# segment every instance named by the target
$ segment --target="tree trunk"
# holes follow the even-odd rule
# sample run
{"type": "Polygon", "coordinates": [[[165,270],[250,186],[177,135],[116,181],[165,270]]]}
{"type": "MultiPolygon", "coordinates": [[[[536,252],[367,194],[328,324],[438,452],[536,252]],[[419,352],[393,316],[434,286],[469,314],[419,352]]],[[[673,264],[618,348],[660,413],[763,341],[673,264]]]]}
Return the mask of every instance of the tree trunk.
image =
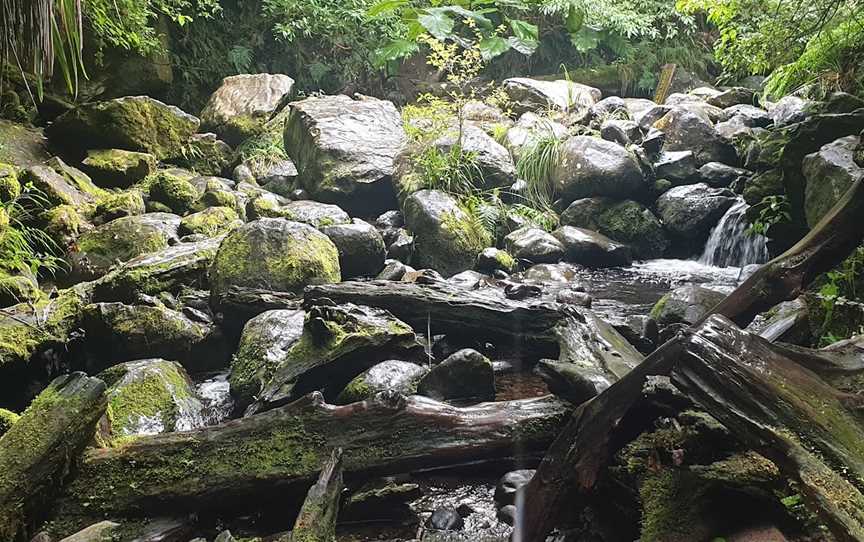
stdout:
{"type": "Polygon", "coordinates": [[[336,538],[335,531],[343,485],[342,449],[335,449],[322,470],[318,480],[310,489],[297,518],[290,536],[284,538],[281,542],[335,542],[336,538]]]}
{"type": "Polygon", "coordinates": [[[284,498],[286,490],[304,490],[329,456],[327,450],[343,448],[346,473],[355,477],[408,472],[412,470],[498,459],[544,451],[566,420],[571,408],[553,397],[483,404],[459,408],[418,396],[406,397],[389,393],[378,394],[374,399],[346,406],[327,405],[317,392],[296,402],[261,414],[194,431],[142,437],[117,448],[88,450],[78,477],[68,488],[59,517],[117,517],[223,508],[235,512],[262,498],[284,498]]]}
{"type": "Polygon", "coordinates": [[[106,410],[105,384],[100,380],[88,377],[81,372],[57,378],[38,396],[20,418],[0,440],[0,540],[30,539],[28,530],[39,520],[38,515],[51,507],[50,502],[84,447],[92,440],[96,424],[106,410]]]}

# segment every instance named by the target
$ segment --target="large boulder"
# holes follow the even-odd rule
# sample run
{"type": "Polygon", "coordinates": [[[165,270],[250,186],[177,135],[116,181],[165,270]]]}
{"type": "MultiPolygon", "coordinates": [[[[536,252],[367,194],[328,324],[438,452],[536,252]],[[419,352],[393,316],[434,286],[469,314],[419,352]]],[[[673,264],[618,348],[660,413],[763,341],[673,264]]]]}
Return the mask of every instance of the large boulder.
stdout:
{"type": "Polygon", "coordinates": [[[190,318],[184,313],[159,305],[127,305],[120,303],[97,303],[85,307],[82,324],[86,337],[95,338],[85,342],[90,358],[89,369],[97,370],[121,362],[151,357],[159,357],[178,361],[191,371],[198,372],[223,368],[228,358],[226,345],[221,342],[221,336],[213,324],[190,318]]]}
{"type": "Polygon", "coordinates": [[[322,232],[329,237],[336,247],[339,253],[340,268],[344,279],[362,276],[375,276],[383,269],[386,252],[384,241],[378,230],[374,226],[356,218],[352,223],[321,227],[322,232]]]}
{"type": "Polygon", "coordinates": [[[730,207],[735,203],[737,199],[734,193],[728,189],[712,188],[705,184],[698,184],[675,187],[664,193],[657,201],[657,209],[664,226],[674,238],[696,241],[704,239],[730,207]]]}
{"type": "Polygon", "coordinates": [[[696,162],[695,156],[692,151],[667,151],[660,154],[654,165],[655,176],[659,179],[665,179],[669,181],[674,185],[681,185],[688,184],[696,174],[698,169],[696,162]]]}
{"type": "Polygon", "coordinates": [[[180,216],[167,213],[149,213],[141,215],[118,218],[81,235],[69,255],[75,277],[86,280],[94,279],[105,274],[116,264],[128,261],[138,256],[158,251],[178,242],[177,234],[180,223],[180,216]]]}
{"type": "Polygon", "coordinates": [[[82,169],[93,178],[98,185],[102,186],[127,188],[139,182],[156,170],[156,158],[151,154],[115,149],[97,149],[88,151],[86,157],[82,163],[82,169]]]}
{"type": "Polygon", "coordinates": [[[391,102],[370,98],[355,100],[343,95],[308,98],[290,105],[291,111],[284,129],[284,143],[286,151],[294,162],[305,187],[314,198],[327,203],[334,203],[356,215],[373,216],[395,207],[395,195],[391,180],[394,170],[394,160],[406,141],[401,116],[391,102]]]}
{"type": "Polygon", "coordinates": [[[181,170],[163,170],[154,175],[149,184],[149,194],[151,202],[158,202],[174,212],[181,215],[188,213],[194,208],[201,196],[197,188],[190,182],[193,177],[191,173],[181,170]]]}
{"type": "Polygon", "coordinates": [[[69,205],[80,208],[89,204],[94,204],[97,198],[94,192],[77,185],[74,179],[59,173],[53,168],[46,165],[39,165],[26,169],[22,174],[20,180],[22,184],[30,184],[41,193],[50,206],[69,205]]]}
{"type": "Polygon", "coordinates": [[[581,198],[600,196],[623,198],[639,193],[644,187],[644,177],[635,156],[621,145],[589,136],[576,136],[565,141],[560,148],[560,158],[552,173],[552,180],[555,191],[566,203],[581,198]]]}
{"type": "Polygon", "coordinates": [[[495,380],[492,362],[482,354],[472,349],[463,349],[453,354],[430,370],[419,382],[417,388],[417,393],[439,400],[493,400],[495,396],[495,380]]]}
{"type": "Polygon", "coordinates": [[[806,118],[808,109],[812,102],[793,95],[785,96],[769,107],[770,116],[773,121],[775,127],[781,127],[793,124],[801,121],[806,118]]]}
{"type": "Polygon", "coordinates": [[[563,139],[568,135],[567,128],[563,125],[551,119],[543,117],[534,113],[529,112],[522,115],[515,124],[507,132],[505,143],[511,154],[517,159],[527,151],[535,147],[540,141],[552,139],[563,139]]]}
{"type": "Polygon", "coordinates": [[[725,294],[696,285],[689,285],[676,289],[662,297],[655,305],[651,312],[651,316],[658,324],[665,325],[680,323],[691,325],[696,323],[725,298],[725,294]]]}
{"type": "Polygon", "coordinates": [[[464,124],[461,133],[461,144],[459,130],[454,128],[432,143],[434,147],[445,153],[451,152],[458,143],[462,151],[471,157],[473,166],[478,169],[482,177],[486,188],[501,187],[508,187],[516,181],[516,169],[511,156],[507,149],[496,141],[478,126],[471,124],[464,124]]]}
{"type": "Polygon", "coordinates": [[[523,227],[508,234],[504,240],[509,254],[518,259],[522,259],[535,263],[557,263],[564,255],[565,248],[558,239],[541,229],[530,227],[523,227]]]}
{"type": "Polygon", "coordinates": [[[632,249],[627,245],[616,242],[597,232],[571,226],[563,226],[551,233],[564,247],[564,260],[589,267],[601,267],[626,266],[632,263],[632,249]]]}
{"type": "Polygon", "coordinates": [[[845,137],[823,146],[820,150],[805,157],[801,167],[806,180],[805,197],[805,213],[808,225],[813,228],[843,196],[855,181],[864,177],[864,169],[854,162],[854,156],[855,150],[860,141],[859,136],[854,135],[845,137]]]}
{"type": "Polygon", "coordinates": [[[219,88],[211,95],[200,116],[203,128],[214,132],[231,144],[236,146],[246,139],[262,130],[264,125],[279,108],[284,105],[293,94],[295,81],[287,75],[259,73],[257,74],[243,74],[224,78],[219,88]]]}
{"type": "Polygon", "coordinates": [[[577,83],[565,80],[546,81],[527,78],[513,78],[503,81],[503,88],[512,103],[511,107],[515,113],[534,112],[546,110],[551,108],[566,112],[574,110],[587,110],[602,98],[602,92],[598,89],[577,83]]]}
{"type": "Polygon", "coordinates": [[[195,394],[191,380],[181,366],[175,362],[161,359],[147,359],[116,365],[98,375],[109,387],[107,392],[108,406],[104,422],[100,424],[100,436],[108,442],[119,438],[195,429],[204,425],[203,406],[195,394]]]}
{"type": "Polygon", "coordinates": [[[242,224],[235,210],[229,207],[221,206],[216,206],[207,208],[202,211],[185,216],[180,222],[179,233],[181,236],[192,235],[201,235],[209,237],[217,236],[227,232],[242,224]]]}
{"type": "Polygon", "coordinates": [[[327,204],[309,200],[301,200],[288,203],[279,209],[279,214],[284,217],[290,220],[307,224],[317,228],[334,225],[347,224],[351,222],[351,219],[347,213],[337,205],[327,204]]]}
{"type": "Polygon", "coordinates": [[[606,198],[586,198],[573,202],[561,216],[561,224],[599,232],[616,241],[630,245],[638,258],[659,258],[664,254],[670,243],[659,220],[646,208],[637,202],[630,200],[619,201],[606,198]]]}
{"type": "Polygon", "coordinates": [[[292,346],[298,341],[303,331],[305,313],[301,310],[278,309],[264,312],[248,321],[244,327],[237,351],[232,360],[229,377],[230,391],[237,405],[241,409],[251,403],[271,377],[292,346]]]}
{"type": "Polygon", "coordinates": [[[403,210],[406,224],[413,233],[415,249],[414,260],[419,266],[432,268],[447,276],[472,268],[479,253],[491,244],[491,238],[481,227],[479,232],[477,226],[459,206],[455,199],[444,192],[436,190],[420,190],[406,199],[403,210]]]}
{"type": "Polygon", "coordinates": [[[422,366],[411,362],[396,360],[386,360],[365,371],[351,381],[339,395],[337,399],[337,404],[348,404],[367,399],[382,391],[393,391],[407,396],[416,394],[418,382],[429,371],[422,366]]]}
{"type": "Polygon", "coordinates": [[[39,165],[49,159],[51,155],[48,151],[46,141],[42,129],[34,128],[0,118],[0,140],[5,143],[0,147],[0,162],[11,164],[23,168],[39,165]]]}
{"type": "Polygon", "coordinates": [[[212,293],[216,299],[233,287],[262,289],[298,293],[307,285],[339,282],[341,278],[337,248],[327,236],[308,225],[283,219],[261,219],[248,223],[233,231],[222,241],[210,272],[212,293]]]}
{"type": "Polygon", "coordinates": [[[692,150],[699,166],[709,162],[719,162],[732,165],[736,164],[738,160],[735,149],[731,143],[719,135],[710,121],[692,112],[679,108],[674,108],[662,118],[653,125],[663,131],[666,137],[664,151],[681,151],[692,150]]]}
{"type": "Polygon", "coordinates": [[[98,148],[115,148],[150,153],[160,160],[182,159],[190,136],[197,132],[200,122],[197,118],[175,107],[146,96],[133,96],[81,105],[57,118],[46,130],[46,134],[52,142],[58,146],[84,150],[98,148]]]}

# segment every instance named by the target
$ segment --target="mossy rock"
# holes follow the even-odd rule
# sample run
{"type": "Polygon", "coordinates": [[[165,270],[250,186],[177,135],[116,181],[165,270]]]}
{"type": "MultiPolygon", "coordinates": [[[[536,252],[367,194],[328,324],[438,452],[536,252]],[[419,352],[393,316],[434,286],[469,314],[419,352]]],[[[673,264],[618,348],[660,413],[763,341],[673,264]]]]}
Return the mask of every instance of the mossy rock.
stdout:
{"type": "Polygon", "coordinates": [[[177,241],[177,233],[181,217],[164,213],[150,213],[137,216],[118,218],[82,235],[78,240],[75,249],[70,255],[74,275],[86,279],[96,278],[105,274],[116,264],[126,262],[140,255],[158,251],[177,241]]]}
{"type": "Polygon", "coordinates": [[[181,220],[180,225],[179,232],[181,236],[199,234],[211,237],[225,233],[237,227],[242,224],[236,212],[232,209],[228,207],[211,207],[202,211],[186,216],[181,220]]]}
{"type": "Polygon", "coordinates": [[[66,205],[54,207],[43,212],[40,217],[42,224],[42,229],[61,246],[65,247],[69,245],[91,226],[87,221],[78,211],[74,205],[66,205]]]}
{"type": "Polygon", "coordinates": [[[694,285],[688,285],[676,289],[662,297],[652,308],[650,315],[658,324],[665,325],[683,323],[691,325],[696,323],[721,301],[726,297],[724,293],[694,285]]]}
{"type": "Polygon", "coordinates": [[[18,171],[16,167],[9,164],[0,163],[0,203],[5,203],[13,200],[21,194],[21,186],[18,177],[18,171]]]}
{"type": "Polygon", "coordinates": [[[0,438],[4,434],[20,419],[20,415],[8,410],[0,408],[0,438]]]}
{"type": "Polygon", "coordinates": [[[35,302],[41,298],[43,294],[39,288],[35,278],[21,275],[16,275],[0,274],[0,306],[5,307],[21,303],[31,303],[35,302]]]}
{"type": "Polygon", "coordinates": [[[631,200],[620,201],[607,198],[585,198],[572,203],[561,216],[561,224],[596,231],[616,241],[630,245],[634,249],[636,257],[649,259],[663,256],[670,244],[660,222],[652,212],[639,203],[631,200]]]}
{"type": "Polygon", "coordinates": [[[30,127],[0,119],[0,139],[3,143],[0,147],[0,162],[14,165],[20,168],[25,168],[44,163],[52,156],[48,151],[45,139],[41,129],[30,127]]]}
{"type": "Polygon", "coordinates": [[[784,176],[782,170],[778,169],[771,169],[756,175],[748,180],[743,191],[743,196],[746,202],[751,205],[757,205],[765,198],[769,196],[777,196],[785,194],[784,176]]]}
{"type": "Polygon", "coordinates": [[[313,284],[335,283],[341,281],[341,275],[337,249],[327,236],[310,226],[283,219],[270,219],[264,218],[244,225],[228,234],[220,246],[210,273],[212,291],[215,297],[225,293],[232,287],[255,288],[289,292],[301,292],[304,287],[313,284]]]}
{"type": "Polygon", "coordinates": [[[463,349],[453,354],[430,370],[419,382],[417,386],[418,393],[438,400],[463,400],[467,399],[486,400],[493,400],[495,396],[495,381],[492,361],[473,349],[463,349]]]}
{"type": "Polygon", "coordinates": [[[163,204],[167,206],[173,211],[181,215],[185,214],[191,211],[200,198],[200,194],[193,184],[181,177],[168,171],[161,171],[154,176],[150,181],[149,186],[149,193],[152,200],[163,204]]]}
{"type": "Polygon", "coordinates": [[[227,143],[217,138],[214,133],[194,134],[189,141],[187,156],[175,162],[202,175],[220,175],[228,171],[235,154],[227,143]]]}
{"type": "Polygon", "coordinates": [[[156,170],[157,163],[155,157],[151,154],[115,149],[97,149],[88,151],[86,157],[81,164],[84,170],[102,186],[127,188],[141,181],[156,170]]]}
{"type": "Polygon", "coordinates": [[[337,404],[348,404],[369,399],[378,392],[390,390],[407,396],[416,394],[418,383],[427,372],[426,368],[411,362],[396,360],[388,360],[375,365],[352,380],[342,391],[336,399],[337,404]]]}
{"type": "Polygon", "coordinates": [[[100,201],[97,205],[95,215],[103,224],[119,218],[140,215],[144,214],[146,210],[145,203],[142,194],[137,190],[134,189],[111,194],[100,201]]]}
{"type": "Polygon", "coordinates": [[[193,429],[203,425],[202,404],[195,396],[191,381],[183,368],[175,362],[158,359],[148,359],[116,365],[98,375],[108,386],[108,408],[106,414],[110,433],[100,435],[109,442],[119,438],[193,429]]]}
{"type": "Polygon", "coordinates": [[[159,160],[179,159],[183,157],[190,137],[197,132],[200,122],[196,117],[187,114],[177,108],[145,96],[132,96],[81,105],[57,118],[45,132],[49,139],[58,146],[83,150],[101,148],[117,148],[153,154],[159,160]]]}

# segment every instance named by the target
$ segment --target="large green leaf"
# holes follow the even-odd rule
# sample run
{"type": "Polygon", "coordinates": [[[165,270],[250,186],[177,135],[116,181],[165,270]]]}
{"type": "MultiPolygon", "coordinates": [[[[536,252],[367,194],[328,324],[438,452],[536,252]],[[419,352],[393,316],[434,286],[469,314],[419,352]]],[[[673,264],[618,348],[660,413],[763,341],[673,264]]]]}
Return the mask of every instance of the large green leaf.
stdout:
{"type": "Polygon", "coordinates": [[[508,38],[508,42],[512,48],[526,55],[530,55],[534,53],[539,45],[539,30],[536,25],[520,20],[511,19],[509,22],[514,35],[508,38]]]}
{"type": "Polygon", "coordinates": [[[452,36],[455,24],[455,21],[449,16],[444,8],[430,8],[419,14],[418,21],[433,37],[440,40],[444,40],[452,36]]]}
{"type": "Polygon", "coordinates": [[[508,41],[498,36],[489,36],[484,38],[478,43],[478,47],[484,59],[488,60],[492,59],[509,50],[511,46],[508,41]]]}
{"type": "Polygon", "coordinates": [[[588,27],[582,27],[579,31],[570,34],[571,42],[578,52],[585,53],[592,51],[597,48],[601,38],[601,34],[597,31],[588,27]]]}
{"type": "Polygon", "coordinates": [[[577,32],[581,29],[584,22],[584,11],[578,10],[575,6],[571,6],[565,21],[565,26],[568,32],[572,34],[577,32]]]}
{"type": "Polygon", "coordinates": [[[382,0],[368,9],[367,14],[370,17],[374,17],[395,11],[400,8],[409,4],[409,0],[382,0]]]}
{"type": "Polygon", "coordinates": [[[465,19],[472,19],[480,28],[487,29],[492,29],[494,25],[492,21],[479,12],[466,9],[460,6],[455,5],[447,7],[435,8],[446,12],[448,12],[465,19]]]}
{"type": "Polygon", "coordinates": [[[413,54],[419,50],[417,43],[406,40],[395,40],[376,51],[374,58],[375,67],[380,69],[386,66],[388,62],[404,58],[413,54]]]}

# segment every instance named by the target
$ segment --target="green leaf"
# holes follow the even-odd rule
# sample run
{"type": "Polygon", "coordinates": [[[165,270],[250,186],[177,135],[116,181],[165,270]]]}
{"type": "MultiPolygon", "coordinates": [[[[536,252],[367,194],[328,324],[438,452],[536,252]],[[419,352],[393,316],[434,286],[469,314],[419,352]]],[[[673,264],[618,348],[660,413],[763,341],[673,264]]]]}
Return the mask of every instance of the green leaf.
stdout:
{"type": "Polygon", "coordinates": [[[466,9],[460,6],[447,6],[449,7],[436,8],[463,18],[471,19],[480,27],[486,29],[492,29],[494,26],[492,21],[479,12],[466,9]]]}
{"type": "Polygon", "coordinates": [[[537,25],[521,20],[511,19],[509,22],[514,35],[516,37],[524,41],[537,41],[539,38],[539,30],[537,25]]]}
{"type": "Polygon", "coordinates": [[[455,22],[446,12],[443,8],[431,8],[426,10],[418,16],[418,22],[434,37],[440,40],[444,40],[452,36],[455,22]]]}
{"type": "Polygon", "coordinates": [[[601,37],[599,32],[588,27],[583,27],[577,32],[570,34],[571,42],[578,52],[583,54],[592,51],[597,48],[601,37]]]}
{"type": "Polygon", "coordinates": [[[584,12],[577,10],[576,6],[571,6],[565,21],[565,26],[568,32],[572,34],[578,32],[582,28],[584,21],[584,12]]]}
{"type": "Polygon", "coordinates": [[[511,46],[508,41],[498,36],[490,36],[484,38],[477,44],[483,58],[487,60],[493,59],[511,48],[511,46]]]}
{"type": "Polygon", "coordinates": [[[367,14],[370,17],[375,17],[383,14],[392,12],[404,6],[409,4],[409,0],[382,0],[382,1],[374,5],[368,9],[367,14]]]}
{"type": "Polygon", "coordinates": [[[419,50],[418,44],[407,40],[395,40],[376,51],[374,62],[375,67],[380,69],[386,66],[388,62],[404,58],[413,54],[419,50]]]}

